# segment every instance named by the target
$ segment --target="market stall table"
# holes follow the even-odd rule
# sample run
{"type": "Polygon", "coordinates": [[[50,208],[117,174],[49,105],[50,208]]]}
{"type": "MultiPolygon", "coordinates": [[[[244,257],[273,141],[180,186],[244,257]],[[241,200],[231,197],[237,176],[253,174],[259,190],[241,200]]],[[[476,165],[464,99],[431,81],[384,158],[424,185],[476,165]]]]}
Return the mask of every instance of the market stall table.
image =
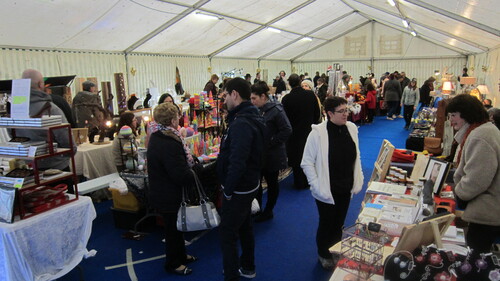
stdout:
{"type": "Polygon", "coordinates": [[[112,142],[98,145],[89,143],[84,143],[78,146],[76,155],[75,156],[75,169],[77,175],[82,175],[88,179],[93,179],[114,173],[118,172],[117,171],[114,161],[114,158],[112,150],[112,142]]]}
{"type": "Polygon", "coordinates": [[[62,277],[79,264],[83,257],[89,255],[86,246],[91,234],[92,222],[97,216],[90,197],[81,196],[76,201],[53,209],[28,219],[17,221],[12,224],[0,223],[0,280],[17,281],[24,281],[35,280],[39,281],[52,280],[62,277]]]}

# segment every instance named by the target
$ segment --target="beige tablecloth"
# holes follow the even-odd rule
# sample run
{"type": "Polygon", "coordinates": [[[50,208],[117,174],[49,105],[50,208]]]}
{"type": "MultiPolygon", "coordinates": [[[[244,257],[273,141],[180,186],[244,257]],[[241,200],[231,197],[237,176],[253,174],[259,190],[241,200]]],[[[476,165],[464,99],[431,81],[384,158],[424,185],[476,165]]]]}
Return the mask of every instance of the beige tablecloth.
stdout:
{"type": "Polygon", "coordinates": [[[84,143],[78,146],[77,152],[75,156],[75,169],[77,175],[82,175],[88,179],[93,179],[117,172],[116,167],[114,163],[112,149],[112,142],[106,144],[97,145],[89,143],[84,143]]]}

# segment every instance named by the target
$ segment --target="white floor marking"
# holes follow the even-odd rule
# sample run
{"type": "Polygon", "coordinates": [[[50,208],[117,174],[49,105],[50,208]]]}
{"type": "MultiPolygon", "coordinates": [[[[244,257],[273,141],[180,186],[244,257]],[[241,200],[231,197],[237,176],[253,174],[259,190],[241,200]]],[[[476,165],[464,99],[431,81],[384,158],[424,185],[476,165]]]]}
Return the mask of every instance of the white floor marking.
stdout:
{"type": "Polygon", "coordinates": [[[130,263],[127,259],[127,263],[120,264],[116,265],[110,266],[105,267],[105,270],[109,270],[127,266],[130,265],[138,264],[151,261],[154,260],[161,259],[166,257],[166,255],[161,255],[159,256],[153,257],[145,259],[134,261],[132,262],[131,260],[130,263]]]}
{"type": "Polygon", "coordinates": [[[133,265],[132,253],[132,249],[130,248],[126,250],[127,272],[128,271],[131,281],[138,281],[133,265]]]}

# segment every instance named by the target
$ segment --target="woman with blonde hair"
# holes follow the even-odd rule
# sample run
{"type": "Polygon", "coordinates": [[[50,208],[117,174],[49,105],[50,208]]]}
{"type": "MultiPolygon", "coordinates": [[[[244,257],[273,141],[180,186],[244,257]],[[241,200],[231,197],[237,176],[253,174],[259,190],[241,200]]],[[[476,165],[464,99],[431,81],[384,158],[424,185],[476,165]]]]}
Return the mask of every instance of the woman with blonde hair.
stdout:
{"type": "Polygon", "coordinates": [[[197,258],[187,254],[184,241],[183,233],[177,230],[176,226],[177,216],[177,212],[181,204],[182,198],[182,190],[183,186],[193,184],[194,180],[193,173],[191,169],[195,163],[186,144],[177,129],[179,124],[179,109],[172,103],[164,103],[157,106],[154,111],[154,118],[158,125],[158,131],[154,132],[150,137],[147,155],[148,174],[150,187],[149,194],[150,206],[156,209],[162,216],[164,220],[165,228],[166,262],[164,267],[166,271],[180,275],[188,275],[193,271],[185,265],[198,259],[197,258]]]}

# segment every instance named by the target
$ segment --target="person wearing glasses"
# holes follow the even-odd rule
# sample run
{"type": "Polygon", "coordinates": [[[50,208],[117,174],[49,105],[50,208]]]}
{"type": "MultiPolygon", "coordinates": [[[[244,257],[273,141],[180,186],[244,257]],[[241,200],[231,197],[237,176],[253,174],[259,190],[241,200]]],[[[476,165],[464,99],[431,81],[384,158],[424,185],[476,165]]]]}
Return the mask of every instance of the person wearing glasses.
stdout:
{"type": "Polygon", "coordinates": [[[323,268],[330,270],[334,267],[335,263],[328,249],[342,239],[342,229],[352,195],[361,191],[364,179],[361,165],[357,125],[347,120],[349,113],[346,100],[341,97],[327,97],[323,105],[327,116],[327,120],[317,125],[312,125],[312,130],[308,136],[302,159],[301,166],[309,182],[312,195],[315,199],[319,215],[319,225],[317,230],[316,239],[319,260],[323,268]]]}

